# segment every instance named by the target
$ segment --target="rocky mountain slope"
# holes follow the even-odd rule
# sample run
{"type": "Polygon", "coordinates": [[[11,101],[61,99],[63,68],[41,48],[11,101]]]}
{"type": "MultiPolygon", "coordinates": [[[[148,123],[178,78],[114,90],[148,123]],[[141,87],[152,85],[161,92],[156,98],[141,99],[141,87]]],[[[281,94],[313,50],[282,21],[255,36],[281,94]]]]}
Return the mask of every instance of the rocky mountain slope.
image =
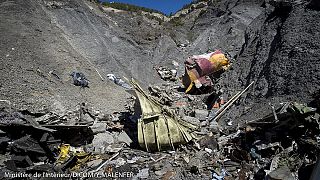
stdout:
{"type": "Polygon", "coordinates": [[[319,155],[320,61],[320,5],[318,0],[216,0],[198,1],[169,17],[147,12],[133,12],[107,7],[93,0],[0,0],[0,179],[21,175],[33,175],[36,171],[49,178],[45,173],[60,174],[70,178],[70,173],[82,178],[87,175],[99,175],[123,172],[131,179],[308,179],[315,168],[313,179],[319,179],[319,155]],[[214,79],[215,90],[223,90],[222,96],[228,103],[234,94],[255,82],[226,112],[219,120],[216,108],[212,109],[214,94],[186,95],[181,87],[181,81],[162,81],[156,70],[163,69],[172,74],[176,71],[180,77],[184,72],[184,62],[190,55],[201,54],[219,49],[230,56],[232,64],[230,69],[214,79]],[[157,138],[158,134],[166,140],[175,137],[175,131],[162,131],[179,125],[167,123],[166,127],[153,122],[153,117],[171,117],[183,125],[193,123],[192,135],[198,136],[185,144],[181,141],[170,151],[146,152],[138,134],[142,131],[155,140],[147,145],[161,147],[165,144],[157,138]],[[115,78],[109,74],[136,79],[144,89],[148,88],[155,100],[166,105],[154,115],[146,114],[142,116],[150,129],[136,124],[141,115],[136,99],[126,90],[127,86],[122,87],[107,78],[115,78]],[[74,71],[83,73],[90,82],[88,87],[75,86],[71,76],[74,71]],[[175,110],[177,117],[169,110],[175,110]],[[1,109],[9,106],[13,109],[1,109]],[[208,122],[214,116],[214,121],[208,122]]]}
{"type": "Polygon", "coordinates": [[[129,94],[123,89],[105,78],[108,73],[135,78],[145,87],[149,84],[162,83],[153,67],[160,64],[172,67],[172,60],[179,62],[179,74],[183,73],[183,62],[189,55],[205,53],[210,50],[220,49],[234,57],[232,68],[221,76],[216,83],[224,89],[225,96],[229,97],[253,81],[255,81],[254,90],[247,94],[226,118],[238,117],[242,114],[252,112],[252,119],[259,108],[262,114],[265,110],[260,104],[293,100],[309,103],[313,96],[320,88],[319,58],[320,26],[319,2],[303,0],[289,1],[257,0],[253,1],[239,0],[227,0],[202,2],[179,12],[169,20],[141,13],[111,10],[91,1],[83,0],[76,1],[48,0],[20,0],[14,1],[0,0],[0,53],[1,57],[0,98],[12,101],[16,109],[29,109],[34,112],[49,111],[64,112],[77,107],[80,102],[87,102],[95,109],[108,112],[121,111],[129,94]],[[71,71],[82,71],[90,81],[90,88],[82,89],[73,85],[70,76],[71,71]],[[102,75],[103,81],[97,71],[102,75]]]}

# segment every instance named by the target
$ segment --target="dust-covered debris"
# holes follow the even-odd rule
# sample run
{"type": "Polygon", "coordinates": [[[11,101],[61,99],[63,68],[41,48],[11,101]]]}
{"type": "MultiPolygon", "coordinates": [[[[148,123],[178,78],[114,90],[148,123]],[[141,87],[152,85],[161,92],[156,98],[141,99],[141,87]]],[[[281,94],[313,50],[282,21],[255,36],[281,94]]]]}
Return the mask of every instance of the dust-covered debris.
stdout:
{"type": "Polygon", "coordinates": [[[122,78],[117,77],[113,74],[107,74],[107,78],[116,84],[126,89],[131,89],[131,86],[121,79],[122,78]]]}
{"type": "Polygon", "coordinates": [[[288,102],[267,105],[270,109],[270,114],[253,121],[238,123],[236,127],[228,126],[225,119],[220,119],[222,113],[229,112],[234,103],[251,90],[252,83],[234,95],[225,95],[226,90],[217,90],[208,94],[188,95],[177,87],[179,82],[150,86],[149,93],[144,92],[136,82],[132,81],[132,85],[138,94],[138,98],[134,97],[128,99],[126,106],[127,111],[108,114],[103,114],[98,110],[92,109],[89,104],[80,103],[74,111],[70,111],[65,114],[58,114],[51,112],[44,114],[33,113],[26,111],[9,111],[4,108],[0,113],[0,128],[3,132],[0,139],[1,151],[5,159],[1,165],[1,172],[12,172],[19,171],[33,174],[36,172],[47,171],[55,173],[71,173],[88,172],[96,174],[118,172],[126,172],[125,177],[136,179],[170,178],[177,179],[193,178],[232,179],[239,177],[243,179],[296,179],[302,177],[307,177],[310,169],[315,166],[318,159],[319,149],[320,116],[318,110],[319,98],[314,99],[314,107],[296,102],[288,102]],[[180,128],[182,142],[172,139],[174,129],[170,127],[173,122],[180,128]],[[161,116],[166,123],[150,124],[159,121],[161,116]],[[158,139],[165,136],[166,141],[158,139]],[[222,95],[225,102],[221,103],[222,95]],[[147,127],[141,128],[142,123],[147,127]],[[219,106],[215,108],[217,101],[219,106]]]}
{"type": "Polygon", "coordinates": [[[85,87],[89,87],[89,82],[85,75],[81,72],[73,72],[69,75],[71,76],[73,80],[73,84],[77,86],[85,87]]]}
{"type": "Polygon", "coordinates": [[[177,70],[175,69],[169,69],[165,67],[161,66],[155,68],[161,78],[161,79],[165,80],[176,81],[177,79],[177,70]]]}
{"type": "Polygon", "coordinates": [[[32,1],[2,2],[3,12],[3,22],[0,31],[4,35],[0,43],[1,63],[1,77],[0,88],[1,106],[8,108],[0,110],[0,178],[15,178],[19,176],[41,174],[41,176],[68,175],[73,174],[73,178],[86,178],[81,172],[93,173],[94,179],[96,175],[103,175],[109,178],[148,179],[309,179],[311,174],[317,180],[317,171],[312,172],[317,165],[319,150],[319,102],[318,49],[319,10],[317,1],[253,1],[249,4],[242,1],[225,0],[220,2],[212,1],[185,9],[169,22],[158,21],[138,13],[106,11],[97,4],[84,0],[71,0],[65,3],[32,1]],[[132,88],[119,76],[135,77],[145,87],[150,84],[149,93],[142,93],[147,97],[142,101],[132,96],[125,103],[127,91],[132,88]],[[212,62],[219,62],[216,68],[207,68],[206,63],[210,57],[189,55],[211,52],[213,48],[228,52],[212,62]],[[90,88],[78,89],[70,83],[70,72],[75,69],[80,70],[72,75],[73,85],[87,87],[89,82],[85,75],[90,79],[90,88]],[[152,113],[141,112],[146,103],[155,102],[152,113]],[[176,126],[183,137],[172,145],[171,134],[178,134],[176,126]],[[139,139],[139,131],[148,133],[149,142],[139,139]],[[165,123],[156,124],[160,118],[174,122],[174,128],[165,123]],[[119,86],[110,86],[110,82],[101,81],[107,72],[107,77],[119,86]],[[149,132],[138,130],[142,122],[149,125],[145,130],[154,130],[149,132]],[[183,71],[187,72],[181,85],[178,77],[183,71]],[[154,152],[146,152],[146,145],[152,145],[154,152]],[[181,64],[189,56],[185,70],[181,64]],[[228,65],[232,63],[231,67],[221,69],[220,65],[228,65]],[[243,95],[239,91],[249,86],[243,95]],[[180,128],[189,125],[193,130],[180,128]],[[165,148],[163,144],[171,145],[165,148]]]}

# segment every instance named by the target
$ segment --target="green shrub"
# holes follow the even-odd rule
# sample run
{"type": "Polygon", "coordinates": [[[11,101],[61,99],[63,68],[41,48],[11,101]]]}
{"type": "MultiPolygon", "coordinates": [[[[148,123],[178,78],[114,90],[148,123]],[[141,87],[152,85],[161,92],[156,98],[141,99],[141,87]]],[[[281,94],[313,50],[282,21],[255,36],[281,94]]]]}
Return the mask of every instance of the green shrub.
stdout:
{"type": "Polygon", "coordinates": [[[113,3],[107,2],[102,2],[102,5],[108,7],[114,8],[116,9],[128,11],[135,12],[143,11],[153,13],[157,13],[165,15],[163,13],[157,10],[144,7],[142,7],[134,5],[124,3],[114,2],[113,3]]]}
{"type": "Polygon", "coordinates": [[[180,19],[182,18],[172,18],[169,22],[174,26],[183,26],[184,24],[182,20],[180,19]]]}

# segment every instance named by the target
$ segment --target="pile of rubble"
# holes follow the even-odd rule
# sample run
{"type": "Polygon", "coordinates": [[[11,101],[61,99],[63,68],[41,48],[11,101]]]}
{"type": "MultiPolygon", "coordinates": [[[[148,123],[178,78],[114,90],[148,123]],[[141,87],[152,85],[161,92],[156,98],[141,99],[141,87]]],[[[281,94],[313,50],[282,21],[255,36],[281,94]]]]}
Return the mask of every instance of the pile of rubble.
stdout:
{"type": "Polygon", "coordinates": [[[320,100],[318,96],[309,106],[295,102],[286,102],[276,105],[271,105],[270,115],[253,121],[241,123],[236,122],[238,126],[231,126],[233,122],[222,123],[218,120],[245,92],[250,90],[252,83],[245,89],[232,97],[226,97],[225,93],[219,89],[214,90],[207,94],[194,95],[186,94],[177,81],[172,81],[175,73],[169,74],[165,77],[160,73],[161,77],[170,81],[163,84],[150,86],[147,94],[136,82],[132,81],[130,86],[126,85],[129,92],[135,90],[137,96],[132,96],[126,105],[127,111],[110,114],[103,114],[84,103],[79,104],[79,108],[62,115],[53,113],[42,114],[3,108],[0,112],[0,179],[29,178],[93,178],[156,179],[239,179],[309,179],[313,171],[316,179],[318,155],[320,151],[320,122],[319,108],[320,100]]]}
{"type": "Polygon", "coordinates": [[[170,94],[164,88],[157,91],[166,95],[172,100],[168,107],[175,110],[176,114],[183,120],[200,127],[195,133],[197,137],[188,143],[179,145],[175,149],[161,152],[147,152],[139,147],[137,136],[137,122],[139,118],[134,110],[135,97],[128,102],[128,111],[105,115],[92,111],[82,103],[78,111],[70,112],[63,117],[53,113],[45,114],[35,114],[27,111],[13,112],[3,109],[0,115],[0,132],[1,156],[0,168],[2,178],[10,178],[26,176],[57,177],[105,177],[137,179],[153,179],[157,178],[170,179],[200,178],[205,179],[265,179],[301,179],[308,178],[316,164],[319,152],[319,114],[315,109],[298,103],[290,102],[281,104],[268,116],[252,122],[247,122],[229,134],[224,133],[218,122],[210,122],[210,113],[202,96],[191,96],[175,90],[173,85],[167,84],[167,88],[172,87],[170,94]]]}

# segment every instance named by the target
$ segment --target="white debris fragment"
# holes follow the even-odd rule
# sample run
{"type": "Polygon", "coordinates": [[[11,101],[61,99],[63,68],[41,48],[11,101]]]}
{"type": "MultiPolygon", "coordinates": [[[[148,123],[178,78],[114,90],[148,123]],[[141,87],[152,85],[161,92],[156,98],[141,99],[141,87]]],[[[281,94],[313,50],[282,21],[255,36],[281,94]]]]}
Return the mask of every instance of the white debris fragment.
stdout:
{"type": "Polygon", "coordinates": [[[127,163],[132,164],[134,163],[142,157],[133,157],[133,158],[129,160],[128,158],[127,163]]]}
{"type": "Polygon", "coordinates": [[[143,179],[147,179],[149,176],[149,168],[147,168],[139,170],[139,173],[135,176],[138,178],[143,179]]]}
{"type": "Polygon", "coordinates": [[[173,60],[172,62],[173,66],[178,67],[179,67],[179,63],[177,61],[173,60]]]}
{"type": "Polygon", "coordinates": [[[210,154],[214,151],[213,150],[209,148],[205,148],[204,150],[210,154]]]}

